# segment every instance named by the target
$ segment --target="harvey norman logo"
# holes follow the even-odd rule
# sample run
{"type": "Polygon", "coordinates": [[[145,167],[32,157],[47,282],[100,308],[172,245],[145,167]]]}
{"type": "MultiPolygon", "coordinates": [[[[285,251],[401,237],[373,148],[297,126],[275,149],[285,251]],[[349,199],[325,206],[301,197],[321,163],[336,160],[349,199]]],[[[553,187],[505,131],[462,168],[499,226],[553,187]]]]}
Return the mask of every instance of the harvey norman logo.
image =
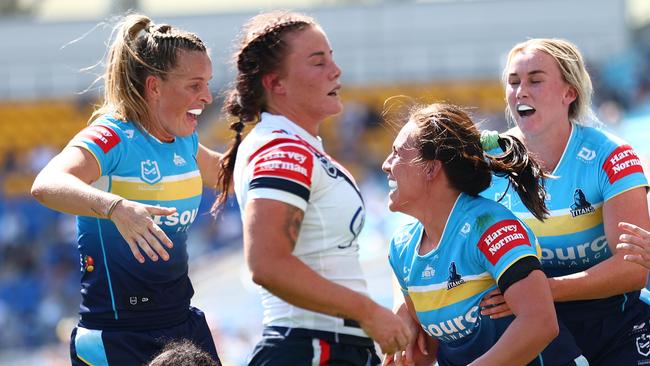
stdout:
{"type": "Polygon", "coordinates": [[[632,173],[643,173],[643,171],[639,157],[629,145],[623,145],[616,148],[608,157],[603,165],[604,170],[608,176],[609,182],[612,183],[632,173]]]}
{"type": "Polygon", "coordinates": [[[478,242],[478,246],[481,251],[494,266],[501,257],[511,249],[520,245],[531,245],[526,231],[518,220],[502,220],[489,227],[484,233],[478,242]]]}

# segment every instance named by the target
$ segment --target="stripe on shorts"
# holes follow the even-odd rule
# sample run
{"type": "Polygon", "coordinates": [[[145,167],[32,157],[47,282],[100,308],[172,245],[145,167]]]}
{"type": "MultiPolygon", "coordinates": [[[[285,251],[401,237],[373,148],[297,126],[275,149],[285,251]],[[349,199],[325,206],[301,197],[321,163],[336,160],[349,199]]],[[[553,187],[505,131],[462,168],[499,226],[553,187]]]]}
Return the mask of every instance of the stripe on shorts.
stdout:
{"type": "Polygon", "coordinates": [[[327,366],[327,362],[329,361],[330,357],[330,345],[325,341],[320,339],[314,338],[312,340],[313,353],[312,366],[327,366]]]}

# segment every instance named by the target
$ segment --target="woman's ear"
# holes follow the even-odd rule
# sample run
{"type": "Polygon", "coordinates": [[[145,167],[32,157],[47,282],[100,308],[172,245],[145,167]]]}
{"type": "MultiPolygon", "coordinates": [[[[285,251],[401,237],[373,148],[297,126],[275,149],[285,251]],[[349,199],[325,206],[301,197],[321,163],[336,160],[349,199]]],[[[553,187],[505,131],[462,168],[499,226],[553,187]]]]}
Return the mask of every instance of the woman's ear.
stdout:
{"type": "Polygon", "coordinates": [[[427,180],[431,181],[432,180],[439,174],[441,169],[442,169],[442,163],[438,160],[433,160],[428,162],[427,162],[425,170],[426,172],[426,176],[427,180]]]}
{"type": "Polygon", "coordinates": [[[262,85],[267,92],[271,94],[284,94],[285,92],[284,86],[278,74],[273,72],[265,74],[262,78],[262,85]]]}
{"type": "Polygon", "coordinates": [[[145,99],[150,98],[156,98],[160,95],[161,91],[160,79],[154,75],[148,75],[145,80],[144,91],[144,95],[145,99]]]}
{"type": "Polygon", "coordinates": [[[569,87],[565,92],[563,96],[563,101],[565,105],[569,105],[574,102],[577,98],[578,94],[574,86],[569,86],[569,87]]]}

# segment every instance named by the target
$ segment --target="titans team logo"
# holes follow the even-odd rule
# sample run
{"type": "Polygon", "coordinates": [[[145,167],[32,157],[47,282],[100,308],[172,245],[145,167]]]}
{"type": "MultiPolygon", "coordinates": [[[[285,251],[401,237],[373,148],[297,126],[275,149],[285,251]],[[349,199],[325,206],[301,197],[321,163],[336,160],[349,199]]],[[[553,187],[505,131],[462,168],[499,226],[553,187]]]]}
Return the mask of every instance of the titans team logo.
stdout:
{"type": "Polygon", "coordinates": [[[453,288],[461,285],[465,283],[465,279],[464,281],[461,276],[457,271],[456,264],[452,261],[449,267],[449,275],[447,283],[447,289],[449,290],[453,288]]]}
{"type": "Polygon", "coordinates": [[[584,193],[581,189],[576,189],[574,193],[574,202],[571,206],[570,210],[572,217],[576,218],[575,217],[592,213],[595,211],[594,207],[588,202],[584,193]]]}
{"type": "Polygon", "coordinates": [[[159,182],[162,178],[158,165],[156,161],[147,160],[141,162],[141,179],[145,182],[152,184],[159,182]]]}
{"type": "Polygon", "coordinates": [[[638,353],[642,355],[642,356],[646,356],[650,355],[650,337],[646,334],[642,334],[642,335],[636,338],[636,345],[638,353]]]}

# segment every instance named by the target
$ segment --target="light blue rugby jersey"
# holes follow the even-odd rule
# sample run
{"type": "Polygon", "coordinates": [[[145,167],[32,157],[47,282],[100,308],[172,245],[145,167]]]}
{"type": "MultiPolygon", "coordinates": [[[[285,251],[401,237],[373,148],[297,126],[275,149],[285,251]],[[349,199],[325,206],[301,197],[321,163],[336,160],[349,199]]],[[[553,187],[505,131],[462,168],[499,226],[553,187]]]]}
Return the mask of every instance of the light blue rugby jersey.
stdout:
{"type": "Polygon", "coordinates": [[[538,257],[538,248],[534,234],[511,213],[502,206],[484,198],[461,194],[454,205],[437,248],[424,255],[419,255],[418,251],[423,233],[423,225],[419,222],[408,224],[398,230],[391,241],[389,254],[391,266],[404,294],[411,298],[423,329],[431,336],[438,339],[443,349],[458,349],[460,344],[463,354],[454,357],[466,357],[470,361],[484,353],[494,344],[510,322],[510,317],[497,322],[479,314],[479,303],[484,295],[497,287],[497,282],[501,276],[512,264],[527,256],[538,257]]]}
{"type": "MultiPolygon", "coordinates": [[[[639,158],[629,145],[613,135],[599,129],[572,124],[572,131],[566,148],[556,168],[552,173],[558,179],[546,179],[547,196],[546,204],[550,211],[550,215],[544,222],[540,222],[528,211],[511,187],[500,202],[511,210],[531,228],[538,238],[542,249],[541,261],[544,270],[549,277],[561,276],[582,271],[612,256],[605,235],[603,221],[603,203],[610,198],[634,188],[648,186],[639,158]]],[[[496,199],[502,196],[507,186],[506,178],[494,177],[491,187],[482,193],[485,198],[496,199]]],[[[626,296],[614,302],[620,305],[630,297],[626,296]]],[[[562,303],[558,309],[569,306],[570,303],[562,303]]],[[[638,294],[631,297],[638,299],[638,294]]]]}
{"type": "Polygon", "coordinates": [[[92,185],[102,190],[114,193],[127,199],[147,204],[177,208],[177,213],[166,217],[155,216],[154,220],[173,242],[175,247],[167,250],[170,255],[169,261],[151,261],[145,254],[145,263],[141,264],[135,259],[127,244],[111,221],[89,217],[78,217],[78,238],[82,269],[82,302],[81,306],[82,324],[92,327],[158,327],[162,325],[178,323],[180,318],[187,316],[187,311],[193,290],[187,275],[188,261],[186,245],[187,231],[196,217],[202,193],[202,183],[196,160],[198,141],[196,133],[186,137],[176,137],[175,141],[168,143],[161,142],[129,122],[118,121],[109,116],[102,116],[73,138],[68,146],[77,146],[87,150],[96,158],[101,170],[101,178],[92,185]]]}

